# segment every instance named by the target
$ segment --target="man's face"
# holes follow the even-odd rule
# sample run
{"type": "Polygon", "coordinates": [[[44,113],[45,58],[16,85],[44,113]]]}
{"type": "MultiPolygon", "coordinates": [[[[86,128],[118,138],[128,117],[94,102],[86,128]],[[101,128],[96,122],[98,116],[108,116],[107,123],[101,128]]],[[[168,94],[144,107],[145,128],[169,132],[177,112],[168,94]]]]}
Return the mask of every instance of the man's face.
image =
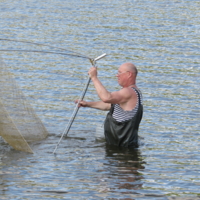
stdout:
{"type": "Polygon", "coordinates": [[[118,79],[118,81],[119,85],[123,86],[127,79],[127,77],[129,70],[128,72],[124,66],[120,66],[118,70],[118,72],[116,76],[118,79]]]}

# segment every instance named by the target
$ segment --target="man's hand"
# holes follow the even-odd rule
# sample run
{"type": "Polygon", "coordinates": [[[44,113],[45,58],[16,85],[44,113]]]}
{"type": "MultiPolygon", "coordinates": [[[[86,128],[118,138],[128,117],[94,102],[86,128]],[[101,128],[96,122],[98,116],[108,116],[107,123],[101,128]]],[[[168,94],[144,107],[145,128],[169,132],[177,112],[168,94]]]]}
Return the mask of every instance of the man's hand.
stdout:
{"type": "Polygon", "coordinates": [[[87,107],[87,102],[82,100],[81,101],[77,100],[75,100],[76,105],[78,102],[78,107],[87,107]]]}
{"type": "Polygon", "coordinates": [[[90,78],[93,79],[91,78],[97,77],[97,67],[91,67],[88,73],[90,78]]]}
{"type": "Polygon", "coordinates": [[[88,107],[88,105],[86,101],[80,100],[82,101],[76,100],[75,101],[76,105],[78,102],[78,106],[79,108],[82,107],[88,107]]]}

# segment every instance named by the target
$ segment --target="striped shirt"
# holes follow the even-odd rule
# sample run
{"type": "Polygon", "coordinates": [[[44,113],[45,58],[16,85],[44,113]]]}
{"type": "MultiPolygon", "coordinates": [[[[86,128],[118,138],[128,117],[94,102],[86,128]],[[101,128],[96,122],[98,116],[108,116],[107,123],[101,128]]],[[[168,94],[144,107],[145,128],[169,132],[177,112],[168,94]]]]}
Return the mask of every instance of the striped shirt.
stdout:
{"type": "Polygon", "coordinates": [[[116,121],[121,122],[126,121],[134,117],[138,110],[139,104],[139,98],[140,100],[140,104],[142,104],[142,95],[140,91],[134,88],[131,88],[136,92],[137,96],[137,101],[136,105],[134,109],[130,111],[126,111],[121,108],[119,104],[114,104],[114,110],[112,116],[116,121]],[[140,99],[139,97],[140,95],[140,99]]]}

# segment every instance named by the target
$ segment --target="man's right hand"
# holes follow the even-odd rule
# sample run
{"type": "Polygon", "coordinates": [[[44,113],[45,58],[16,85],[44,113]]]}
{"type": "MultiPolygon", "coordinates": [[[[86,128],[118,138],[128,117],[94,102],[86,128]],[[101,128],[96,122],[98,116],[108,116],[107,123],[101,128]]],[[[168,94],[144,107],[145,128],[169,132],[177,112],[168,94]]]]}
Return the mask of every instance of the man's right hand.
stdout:
{"type": "Polygon", "coordinates": [[[75,100],[76,105],[78,102],[78,107],[87,107],[87,102],[82,100],[81,101],[79,100],[75,100]]]}

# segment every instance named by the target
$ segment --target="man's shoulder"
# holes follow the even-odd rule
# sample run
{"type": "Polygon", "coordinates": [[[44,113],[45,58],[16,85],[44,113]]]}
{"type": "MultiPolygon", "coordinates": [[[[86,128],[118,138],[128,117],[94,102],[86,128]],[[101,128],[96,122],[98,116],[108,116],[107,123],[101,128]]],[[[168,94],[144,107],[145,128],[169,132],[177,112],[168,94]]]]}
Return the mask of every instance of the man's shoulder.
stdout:
{"type": "Polygon", "coordinates": [[[135,91],[136,90],[134,90],[130,87],[125,87],[121,89],[120,92],[122,95],[128,97],[126,98],[130,98],[137,97],[137,95],[135,91]]]}
{"type": "Polygon", "coordinates": [[[125,88],[121,88],[120,91],[120,92],[125,93],[129,93],[133,90],[129,87],[123,87],[125,88]]]}

